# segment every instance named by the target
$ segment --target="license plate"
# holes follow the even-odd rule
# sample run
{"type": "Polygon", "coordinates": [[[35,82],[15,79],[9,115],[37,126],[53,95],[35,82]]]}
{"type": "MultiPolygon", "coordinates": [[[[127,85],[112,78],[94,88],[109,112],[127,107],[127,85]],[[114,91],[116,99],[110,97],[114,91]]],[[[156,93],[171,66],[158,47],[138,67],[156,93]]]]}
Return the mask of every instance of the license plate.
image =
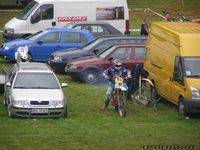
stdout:
{"type": "Polygon", "coordinates": [[[48,109],[32,109],[31,113],[48,113],[48,109]]]}

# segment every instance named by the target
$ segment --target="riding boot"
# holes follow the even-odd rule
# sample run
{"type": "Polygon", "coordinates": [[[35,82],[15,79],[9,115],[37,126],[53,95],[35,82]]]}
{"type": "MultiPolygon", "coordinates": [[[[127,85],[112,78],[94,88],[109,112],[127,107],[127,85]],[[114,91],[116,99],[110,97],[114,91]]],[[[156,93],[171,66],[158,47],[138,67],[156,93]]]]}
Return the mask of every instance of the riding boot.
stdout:
{"type": "Polygon", "coordinates": [[[108,107],[109,103],[109,101],[105,101],[105,102],[102,108],[100,109],[104,110],[108,107]]]}

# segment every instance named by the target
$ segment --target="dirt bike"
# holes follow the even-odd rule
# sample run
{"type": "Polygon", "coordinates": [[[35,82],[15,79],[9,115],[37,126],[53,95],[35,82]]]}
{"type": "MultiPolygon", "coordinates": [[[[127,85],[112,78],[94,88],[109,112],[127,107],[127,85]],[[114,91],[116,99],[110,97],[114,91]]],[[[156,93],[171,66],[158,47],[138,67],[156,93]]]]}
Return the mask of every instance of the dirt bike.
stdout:
{"type": "Polygon", "coordinates": [[[156,94],[156,90],[153,83],[147,78],[142,78],[140,75],[139,77],[139,84],[138,89],[134,92],[133,93],[131,96],[132,100],[135,105],[138,105],[138,103],[142,104],[146,106],[148,106],[152,104],[155,109],[157,108],[157,104],[160,99],[158,98],[157,98],[156,94]]]}
{"type": "Polygon", "coordinates": [[[118,111],[118,112],[121,117],[125,117],[126,115],[127,99],[126,100],[127,89],[129,89],[125,86],[124,79],[121,77],[115,77],[114,82],[115,82],[114,89],[111,100],[111,103],[113,110],[118,111]]]}

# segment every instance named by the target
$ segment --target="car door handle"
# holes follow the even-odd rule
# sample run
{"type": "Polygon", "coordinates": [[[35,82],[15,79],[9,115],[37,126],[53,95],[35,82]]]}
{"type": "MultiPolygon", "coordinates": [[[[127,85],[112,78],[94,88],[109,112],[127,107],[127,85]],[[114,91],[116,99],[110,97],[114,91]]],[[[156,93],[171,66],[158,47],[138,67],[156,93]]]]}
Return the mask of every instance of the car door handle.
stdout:
{"type": "Polygon", "coordinates": [[[60,48],[62,46],[60,45],[55,46],[60,48]]]}

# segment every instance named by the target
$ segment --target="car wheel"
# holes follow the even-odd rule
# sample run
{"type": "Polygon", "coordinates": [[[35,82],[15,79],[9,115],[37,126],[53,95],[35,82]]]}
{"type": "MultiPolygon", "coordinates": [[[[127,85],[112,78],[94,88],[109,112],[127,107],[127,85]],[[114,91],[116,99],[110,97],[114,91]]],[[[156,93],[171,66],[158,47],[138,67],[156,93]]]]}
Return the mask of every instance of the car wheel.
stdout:
{"type": "Polygon", "coordinates": [[[6,106],[7,106],[6,101],[7,100],[3,99],[3,105],[6,106]]]}
{"type": "Polygon", "coordinates": [[[63,116],[63,118],[68,118],[68,111],[67,106],[66,106],[63,116]]]}
{"type": "Polygon", "coordinates": [[[99,81],[98,72],[96,70],[92,69],[87,69],[89,70],[85,70],[83,73],[83,79],[85,83],[92,84],[97,83],[99,81]]]}
{"type": "Polygon", "coordinates": [[[178,107],[178,115],[182,117],[186,117],[185,107],[183,99],[182,98],[179,100],[178,107]]]}
{"type": "Polygon", "coordinates": [[[28,54],[28,61],[31,62],[32,62],[32,56],[29,52],[28,54]]]}
{"type": "Polygon", "coordinates": [[[4,97],[3,101],[3,105],[6,106],[7,106],[7,104],[6,97],[4,97]]]}

